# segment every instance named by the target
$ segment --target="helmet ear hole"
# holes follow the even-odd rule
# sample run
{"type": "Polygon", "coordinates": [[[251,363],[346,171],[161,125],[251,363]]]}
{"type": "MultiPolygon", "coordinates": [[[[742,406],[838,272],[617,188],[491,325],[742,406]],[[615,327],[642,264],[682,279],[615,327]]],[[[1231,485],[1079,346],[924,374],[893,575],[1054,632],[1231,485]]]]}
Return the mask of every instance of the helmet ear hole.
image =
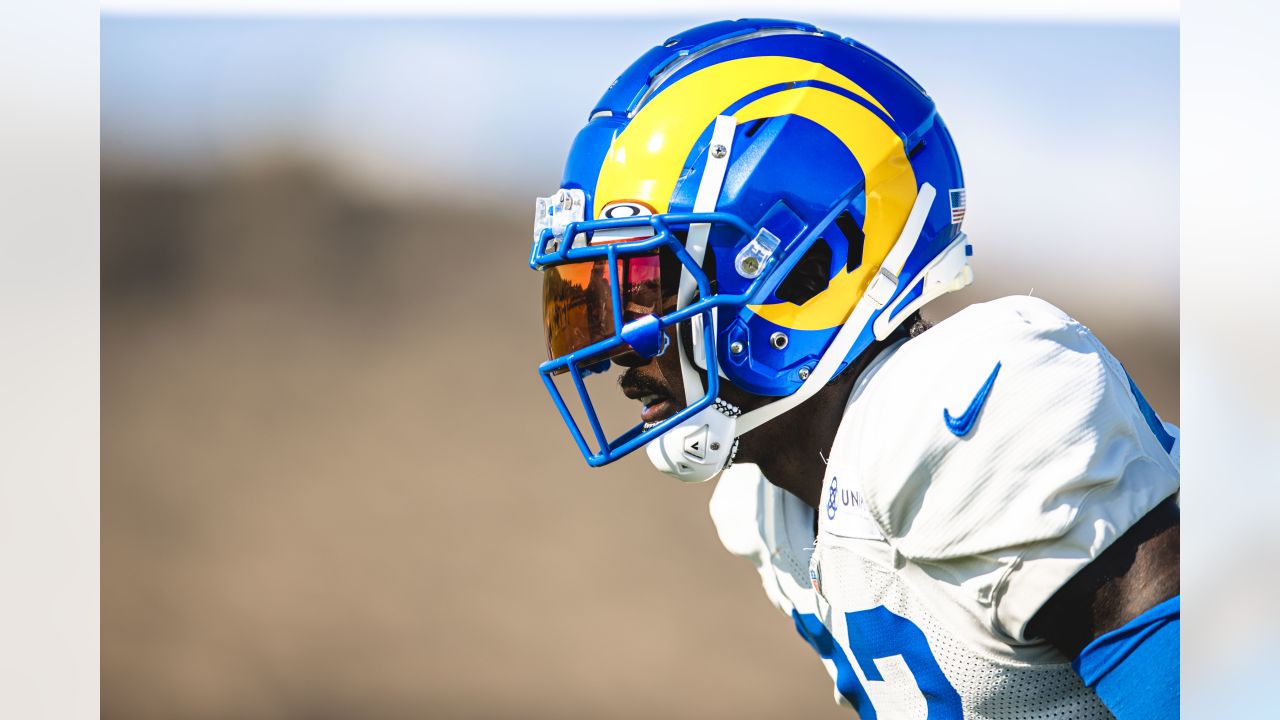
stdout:
{"type": "Polygon", "coordinates": [[[774,294],[780,300],[800,305],[827,289],[831,275],[832,249],[825,239],[819,238],[810,247],[779,285],[774,294]]]}

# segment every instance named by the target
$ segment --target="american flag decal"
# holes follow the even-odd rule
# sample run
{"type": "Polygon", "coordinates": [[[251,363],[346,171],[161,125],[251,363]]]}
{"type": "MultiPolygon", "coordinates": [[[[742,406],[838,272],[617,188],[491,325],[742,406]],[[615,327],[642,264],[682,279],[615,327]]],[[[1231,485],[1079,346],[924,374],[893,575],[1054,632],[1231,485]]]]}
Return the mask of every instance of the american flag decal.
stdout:
{"type": "Polygon", "coordinates": [[[951,222],[954,224],[960,224],[964,219],[966,206],[966,191],[963,187],[959,189],[953,189],[949,191],[951,214],[951,222]]]}

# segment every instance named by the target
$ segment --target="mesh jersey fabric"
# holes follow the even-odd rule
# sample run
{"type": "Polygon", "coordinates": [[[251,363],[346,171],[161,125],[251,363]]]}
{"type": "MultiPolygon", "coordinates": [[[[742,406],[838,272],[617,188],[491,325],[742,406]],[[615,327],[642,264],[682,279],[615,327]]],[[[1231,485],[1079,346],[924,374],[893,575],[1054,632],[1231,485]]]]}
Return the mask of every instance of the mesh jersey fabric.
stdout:
{"type": "MultiPolygon", "coordinates": [[[[943,676],[959,696],[958,717],[991,719],[1106,718],[1111,715],[1063,657],[1045,643],[1021,637],[1026,622],[1051,594],[1159,501],[1177,491],[1178,467],[1147,428],[1121,367],[1087,330],[1048,304],[1031,298],[1011,298],[972,307],[881,355],[858,379],[833,449],[817,517],[820,531],[814,540],[814,511],[790,494],[769,484],[754,465],[738,464],[723,472],[711,503],[712,517],[726,549],[752,562],[772,603],[783,612],[816,615],[848,657],[869,652],[850,636],[852,618],[873,609],[885,610],[917,627],[943,676]],[[1002,365],[968,432],[958,437],[944,422],[943,409],[960,416],[997,363],[1002,365]]],[[[852,673],[880,718],[925,717],[928,710],[908,656],[889,646],[871,660],[872,680],[858,659],[838,664],[823,660],[832,678],[852,673]]]]}
{"type": "MultiPolygon", "coordinates": [[[[1123,367],[1088,329],[1041,299],[1017,296],[971,306],[900,346],[858,380],[838,432],[824,483],[824,493],[834,486],[860,493],[861,505],[848,515],[875,527],[894,549],[952,593],[954,601],[976,616],[991,637],[1017,644],[1034,613],[1066,582],[1161,501],[1178,492],[1179,468],[1148,424],[1123,367]],[[956,433],[943,418],[970,406],[998,363],[1000,368],[968,432],[956,433]]],[[[848,535],[849,519],[820,517],[820,536],[836,544],[848,535]]]]}
{"type": "MultiPolygon", "coordinates": [[[[924,634],[936,659],[962,701],[963,717],[997,720],[1087,720],[1112,717],[1091,690],[1086,689],[1068,662],[1046,648],[1010,648],[1005,653],[987,651],[973,640],[974,626],[947,627],[922,599],[932,594],[927,577],[922,587],[895,570],[886,542],[865,541],[866,547],[823,547],[822,598],[814,591],[807,569],[814,555],[814,511],[793,495],[768,483],[755,465],[737,463],[721,475],[711,502],[711,514],[722,542],[730,552],[749,561],[759,573],[763,589],[773,605],[785,615],[799,614],[817,617],[830,628],[843,653],[850,654],[847,624],[834,621],[841,610],[882,607],[913,622],[924,634]]],[[[911,687],[910,669],[892,655],[877,664],[884,669],[882,682],[862,682],[880,718],[927,717],[927,710],[911,687]]],[[[821,660],[834,682],[841,670],[829,659],[821,660]]],[[[851,703],[836,688],[835,701],[847,707],[851,703]]]]}

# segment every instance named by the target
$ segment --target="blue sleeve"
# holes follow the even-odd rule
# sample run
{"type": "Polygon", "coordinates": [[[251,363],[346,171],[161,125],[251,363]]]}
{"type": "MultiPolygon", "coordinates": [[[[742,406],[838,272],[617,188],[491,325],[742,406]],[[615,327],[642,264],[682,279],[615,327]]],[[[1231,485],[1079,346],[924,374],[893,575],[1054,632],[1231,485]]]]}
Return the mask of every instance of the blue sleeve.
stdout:
{"type": "Polygon", "coordinates": [[[1180,678],[1180,595],[1155,606],[1121,627],[1097,638],[1082,650],[1072,664],[1087,686],[1093,689],[1118,720],[1156,720],[1179,717],[1180,678]]]}

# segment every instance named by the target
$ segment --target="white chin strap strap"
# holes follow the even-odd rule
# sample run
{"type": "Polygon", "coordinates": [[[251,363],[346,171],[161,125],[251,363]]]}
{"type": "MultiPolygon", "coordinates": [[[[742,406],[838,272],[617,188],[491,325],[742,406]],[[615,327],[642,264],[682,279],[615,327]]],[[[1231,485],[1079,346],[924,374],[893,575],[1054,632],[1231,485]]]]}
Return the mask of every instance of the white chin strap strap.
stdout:
{"type": "MultiPolygon", "coordinates": [[[[679,425],[672,428],[645,446],[650,462],[660,471],[686,482],[704,482],[729,464],[735,439],[734,420],[736,409],[718,400],[679,425]]],[[[715,211],[729,162],[736,125],[734,117],[721,115],[716,118],[708,148],[706,161],[692,211],[696,213],[715,211]]],[[[706,389],[684,345],[683,334],[677,332],[677,342],[686,402],[693,403],[706,394],[706,389]]],[[[704,223],[690,225],[685,247],[694,262],[701,266],[705,255],[710,227],[704,223]]],[[[698,287],[688,268],[683,266],[677,297],[677,308],[683,308],[692,302],[698,287]]],[[[705,353],[715,351],[701,343],[701,322],[693,326],[694,353],[704,354],[699,365],[706,367],[705,353]]]]}
{"type": "MultiPolygon", "coordinates": [[[[652,464],[660,471],[685,482],[703,482],[715,476],[731,462],[738,437],[782,415],[816,394],[832,379],[872,316],[898,295],[899,273],[917,242],[937,191],[927,182],[922,187],[900,235],[865,292],[808,378],[795,393],[742,415],[738,409],[720,399],[648,444],[645,449],[652,464]]],[[[907,306],[879,317],[874,328],[877,339],[883,339],[901,320],[933,297],[968,284],[972,277],[964,257],[966,240],[963,234],[915,281],[926,283],[921,297],[907,306]],[[935,268],[948,277],[938,279],[935,268]]],[[[694,205],[693,212],[714,212],[728,162],[736,122],[729,116],[719,116],[713,130],[708,157],[694,205]]],[[[678,347],[686,401],[693,402],[706,391],[678,334],[678,347]]],[[[691,225],[685,247],[695,262],[702,263],[707,245],[708,224],[691,225]]],[[[682,272],[676,307],[684,307],[692,300],[697,285],[686,267],[682,272]]],[[[715,348],[702,348],[700,342],[694,352],[713,352],[715,348]]]]}

